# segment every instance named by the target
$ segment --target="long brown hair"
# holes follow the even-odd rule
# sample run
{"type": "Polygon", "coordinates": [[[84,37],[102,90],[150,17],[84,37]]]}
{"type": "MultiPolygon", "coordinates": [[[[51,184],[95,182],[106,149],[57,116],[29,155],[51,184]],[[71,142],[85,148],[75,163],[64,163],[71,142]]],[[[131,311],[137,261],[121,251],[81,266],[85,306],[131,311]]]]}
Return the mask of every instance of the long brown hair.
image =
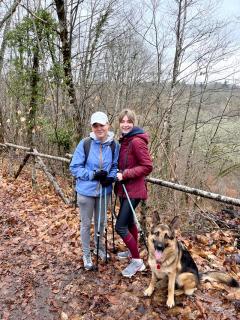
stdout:
{"type": "Polygon", "coordinates": [[[137,118],[136,115],[134,111],[129,109],[125,109],[121,111],[118,118],[119,122],[120,123],[124,117],[126,115],[131,122],[132,122],[135,126],[137,122],[137,118]]]}

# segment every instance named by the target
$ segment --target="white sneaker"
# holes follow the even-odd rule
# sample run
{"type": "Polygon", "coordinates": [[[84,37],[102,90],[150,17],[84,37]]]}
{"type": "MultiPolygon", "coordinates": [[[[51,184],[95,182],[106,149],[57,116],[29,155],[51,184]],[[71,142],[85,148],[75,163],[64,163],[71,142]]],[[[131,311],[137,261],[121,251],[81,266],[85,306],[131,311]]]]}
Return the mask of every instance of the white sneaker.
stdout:
{"type": "Polygon", "coordinates": [[[117,254],[117,258],[121,260],[121,259],[125,259],[129,258],[127,259],[131,258],[131,254],[129,250],[125,251],[119,252],[117,254]]]}
{"type": "Polygon", "coordinates": [[[134,275],[139,271],[141,271],[145,270],[146,267],[142,259],[135,259],[133,258],[128,266],[122,271],[122,275],[125,277],[132,277],[134,275]]]}
{"type": "MultiPolygon", "coordinates": [[[[106,261],[106,257],[107,255],[107,260],[111,259],[110,258],[110,255],[107,253],[106,255],[106,251],[102,249],[99,249],[99,253],[98,251],[99,257],[100,257],[102,261],[106,261]]],[[[97,255],[97,249],[94,249],[94,254],[97,255]]]]}
{"type": "Polygon", "coordinates": [[[91,255],[89,254],[87,255],[83,255],[83,261],[85,270],[91,270],[93,267],[92,258],[91,260],[91,255]]]}

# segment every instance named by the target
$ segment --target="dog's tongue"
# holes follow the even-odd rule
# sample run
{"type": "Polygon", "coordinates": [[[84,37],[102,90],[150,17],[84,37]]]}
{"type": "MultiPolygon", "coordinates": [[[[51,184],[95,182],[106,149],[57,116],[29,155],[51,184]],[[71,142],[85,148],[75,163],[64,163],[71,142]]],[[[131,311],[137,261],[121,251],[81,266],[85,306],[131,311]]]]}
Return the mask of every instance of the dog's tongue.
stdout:
{"type": "Polygon", "coordinates": [[[162,256],[162,251],[156,250],[155,251],[155,256],[156,260],[160,261],[162,256]]]}

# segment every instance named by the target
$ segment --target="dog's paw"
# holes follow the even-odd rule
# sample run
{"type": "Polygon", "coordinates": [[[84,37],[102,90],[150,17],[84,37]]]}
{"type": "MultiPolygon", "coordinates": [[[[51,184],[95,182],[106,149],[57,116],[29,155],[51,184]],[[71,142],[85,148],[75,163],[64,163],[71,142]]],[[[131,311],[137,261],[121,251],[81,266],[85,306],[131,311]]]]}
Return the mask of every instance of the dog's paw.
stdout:
{"type": "Polygon", "coordinates": [[[167,301],[166,305],[168,305],[166,306],[170,308],[174,307],[175,304],[174,299],[170,298],[168,298],[167,301]]]}
{"type": "Polygon", "coordinates": [[[151,296],[154,290],[150,287],[148,287],[144,292],[144,296],[151,296]]]}

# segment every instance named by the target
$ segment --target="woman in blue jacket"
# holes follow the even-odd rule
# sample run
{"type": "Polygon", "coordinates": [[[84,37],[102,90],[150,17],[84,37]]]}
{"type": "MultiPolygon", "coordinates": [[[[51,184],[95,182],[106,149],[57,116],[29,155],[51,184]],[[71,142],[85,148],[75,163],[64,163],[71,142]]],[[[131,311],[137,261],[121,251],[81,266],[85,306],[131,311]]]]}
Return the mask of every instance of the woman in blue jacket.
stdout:
{"type": "Polygon", "coordinates": [[[103,243],[103,237],[104,225],[106,222],[104,201],[101,192],[104,193],[106,187],[107,202],[112,191],[112,186],[117,174],[117,165],[119,150],[119,145],[113,140],[114,134],[109,131],[109,127],[108,118],[106,114],[102,112],[96,112],[91,117],[91,123],[92,131],[90,134],[90,138],[86,138],[80,141],[74,153],[70,166],[70,170],[72,174],[76,179],[77,202],[80,209],[81,224],[80,233],[83,255],[84,268],[87,270],[91,270],[93,266],[90,249],[90,231],[92,218],[94,214],[94,236],[95,248],[94,252],[96,255],[97,249],[97,236],[98,220],[100,200],[102,199],[101,205],[100,220],[99,256],[104,260],[106,256],[106,254],[103,243]],[[90,145],[86,148],[86,139],[90,145]],[[86,153],[86,149],[88,149],[87,154],[86,153]]]}

